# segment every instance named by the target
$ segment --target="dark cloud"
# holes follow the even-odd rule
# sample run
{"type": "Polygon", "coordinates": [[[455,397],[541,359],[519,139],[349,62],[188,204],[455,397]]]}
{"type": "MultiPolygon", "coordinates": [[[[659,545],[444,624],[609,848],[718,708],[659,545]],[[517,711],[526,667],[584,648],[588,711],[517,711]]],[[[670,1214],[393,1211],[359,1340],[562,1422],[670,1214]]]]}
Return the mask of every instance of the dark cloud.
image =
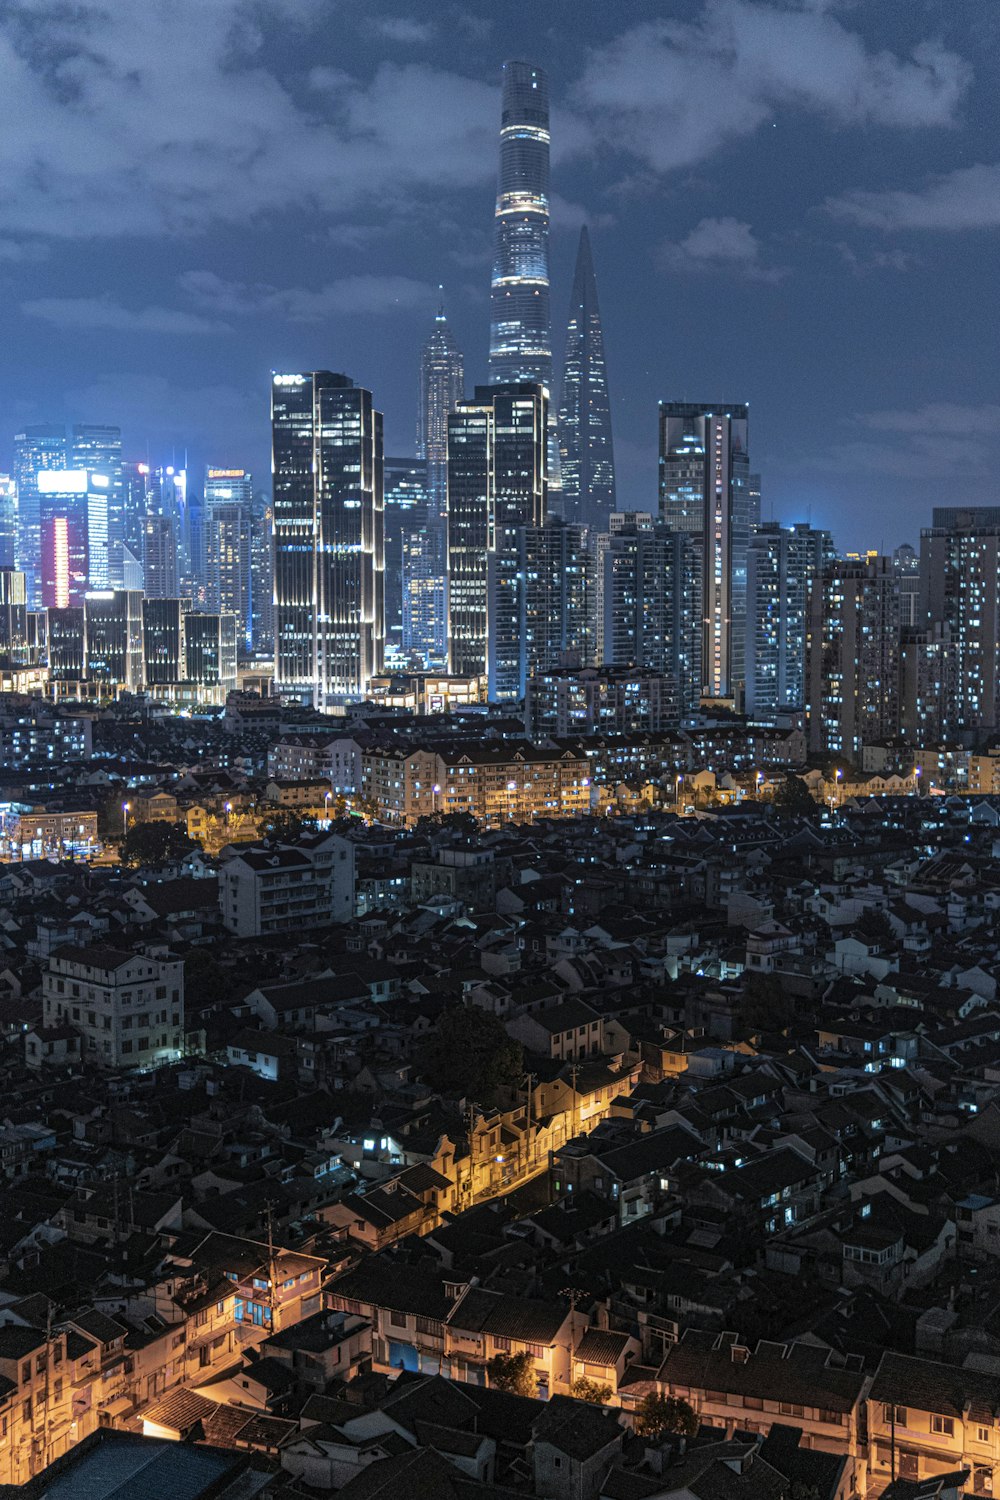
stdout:
{"type": "Polygon", "coordinates": [[[952,232],[1000,227],[1000,164],[978,164],[937,176],[917,190],[855,191],[828,200],[827,207],[832,214],[862,226],[883,230],[922,230],[952,232]]]}

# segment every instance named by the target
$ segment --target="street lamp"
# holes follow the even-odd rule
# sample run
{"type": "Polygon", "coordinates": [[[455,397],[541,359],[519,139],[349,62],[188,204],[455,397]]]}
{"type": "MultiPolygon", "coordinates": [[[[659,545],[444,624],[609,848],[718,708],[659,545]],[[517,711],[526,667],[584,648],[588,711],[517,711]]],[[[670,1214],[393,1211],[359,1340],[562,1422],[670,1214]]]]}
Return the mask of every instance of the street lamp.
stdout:
{"type": "Polygon", "coordinates": [[[330,820],[329,815],[329,806],[332,794],[330,790],[324,793],[324,820],[328,825],[330,820]]]}
{"type": "Polygon", "coordinates": [[[432,815],[436,815],[437,807],[437,798],[441,789],[439,784],[434,784],[432,787],[432,815]]]}
{"type": "Polygon", "coordinates": [[[123,825],[123,834],[127,834],[127,817],[130,810],[130,803],[127,801],[123,801],[122,805],[123,825]]]}

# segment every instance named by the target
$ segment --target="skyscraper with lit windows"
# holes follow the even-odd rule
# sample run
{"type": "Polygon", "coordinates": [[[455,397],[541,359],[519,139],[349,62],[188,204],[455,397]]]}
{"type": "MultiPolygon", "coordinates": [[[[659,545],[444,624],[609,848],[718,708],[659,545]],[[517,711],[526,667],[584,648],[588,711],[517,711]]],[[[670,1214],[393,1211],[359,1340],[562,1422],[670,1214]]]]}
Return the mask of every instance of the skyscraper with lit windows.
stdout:
{"type": "Polygon", "coordinates": [[[741,698],[746,668],[747,553],[750,533],[750,505],[748,441],[748,408],[745,404],[660,402],[660,517],[673,530],[697,534],[701,539],[702,556],[701,579],[702,634],[701,651],[702,692],[707,698],[741,698]]]}
{"type": "Polygon", "coordinates": [[[581,229],[567,330],[562,395],[558,420],[562,492],[562,513],[567,521],[587,525],[594,534],[606,530],[609,517],[615,508],[615,480],[612,432],[605,353],[596,282],[588,232],[585,224],[581,229]]]}
{"type": "Polygon", "coordinates": [[[275,690],[321,708],[366,696],[372,674],[382,670],[384,637],[383,416],[374,409],[372,395],[344,375],[321,371],[274,375],[272,382],[272,454],[275,597],[275,690]]]}
{"type": "Polygon", "coordinates": [[[801,523],[786,528],[771,520],[756,526],[749,545],[747,575],[747,628],[746,713],[764,719],[784,708],[802,708],[806,702],[805,655],[810,588],[836,554],[830,533],[801,523]]]}
{"type": "Polygon", "coordinates": [[[29,607],[36,608],[42,605],[42,551],[40,501],[37,475],[44,470],[67,468],[66,433],[62,426],[39,424],[25,427],[15,434],[12,475],[17,494],[18,526],[18,566],[26,575],[29,607]]]}

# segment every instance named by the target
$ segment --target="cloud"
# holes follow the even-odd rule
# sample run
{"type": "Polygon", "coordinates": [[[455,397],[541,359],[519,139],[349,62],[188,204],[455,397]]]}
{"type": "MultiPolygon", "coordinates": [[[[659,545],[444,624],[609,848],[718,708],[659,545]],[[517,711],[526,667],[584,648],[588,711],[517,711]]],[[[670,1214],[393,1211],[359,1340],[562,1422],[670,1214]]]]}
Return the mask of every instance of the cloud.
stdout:
{"type": "Polygon", "coordinates": [[[852,425],[863,432],[831,447],[818,461],[815,467],[833,473],[872,473],[921,482],[945,479],[991,481],[1000,460],[1000,404],[966,405],[940,401],[909,410],[886,410],[857,414],[852,425]]]}
{"type": "Polygon", "coordinates": [[[593,212],[584,205],[565,199],[558,194],[550,194],[549,205],[553,228],[578,231],[585,223],[590,229],[610,228],[615,222],[614,216],[606,212],[593,212]]]}
{"type": "Polygon", "coordinates": [[[862,276],[870,272],[880,270],[891,270],[905,272],[915,268],[921,264],[919,258],[911,253],[897,249],[887,250],[875,250],[868,253],[860,253],[847,243],[841,242],[835,246],[845,264],[858,276],[862,276]]]}
{"type": "Polygon", "coordinates": [[[434,304],[438,290],[428,283],[401,276],[355,275],[339,278],[316,290],[301,288],[277,288],[264,283],[251,284],[229,281],[208,270],[185,272],[179,279],[181,290],[199,305],[219,314],[239,316],[269,314],[304,323],[337,316],[376,315],[417,308],[430,309],[434,304]]]}
{"type": "Polygon", "coordinates": [[[970,77],[965,62],[938,42],[922,42],[906,58],[868,49],[862,39],[825,8],[781,7],[742,0],[707,0],[699,18],[691,23],[665,20],[639,24],[593,55],[573,96],[602,140],[662,173],[699,162],[734,140],[751,134],[780,110],[800,109],[821,115],[837,126],[951,126],[970,77]]]}
{"type": "Polygon", "coordinates": [[[0,175],[0,234],[64,238],[196,234],[222,222],[241,226],[296,211],[346,217],[369,204],[384,208],[394,200],[425,201],[430,188],[439,193],[487,180],[494,170],[499,88],[422,63],[382,64],[366,79],[346,78],[340,70],[317,68],[305,90],[298,75],[282,76],[276,45],[284,20],[284,0],[171,0],[171,4],[106,5],[102,0],[31,0],[30,6],[8,5],[0,10],[0,175]]]}
{"type": "Polygon", "coordinates": [[[66,330],[96,330],[181,335],[214,333],[227,330],[227,325],[189,312],[153,305],[134,310],[126,307],[110,296],[89,298],[44,298],[26,301],[20,305],[22,313],[66,330]]]}
{"type": "Polygon", "coordinates": [[[677,243],[666,243],[660,247],[659,257],[661,265],[668,271],[717,273],[728,272],[747,280],[776,284],[789,274],[788,268],[765,265],[761,259],[761,245],[752,232],[751,225],[731,217],[707,218],[702,219],[684,239],[677,243]]]}
{"type": "Polygon", "coordinates": [[[935,230],[955,232],[964,230],[1000,227],[1000,164],[978,164],[935,177],[920,190],[855,191],[827,200],[826,208],[833,214],[863,226],[885,230],[935,230]]]}
{"type": "Polygon", "coordinates": [[[405,45],[420,45],[429,42],[435,34],[435,29],[432,23],[404,17],[385,17],[375,21],[375,28],[380,35],[390,41],[405,45]]]}

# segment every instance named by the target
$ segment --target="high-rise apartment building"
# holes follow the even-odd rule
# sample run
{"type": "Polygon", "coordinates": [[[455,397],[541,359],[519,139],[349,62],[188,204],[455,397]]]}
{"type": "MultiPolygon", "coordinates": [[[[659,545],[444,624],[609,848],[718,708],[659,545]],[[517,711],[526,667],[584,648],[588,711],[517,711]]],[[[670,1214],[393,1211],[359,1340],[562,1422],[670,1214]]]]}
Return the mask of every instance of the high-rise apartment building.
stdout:
{"type": "Polygon", "coordinates": [[[859,762],[863,746],[897,733],[899,717],[899,596],[892,558],[871,554],[863,558],[849,558],[829,563],[811,587],[806,655],[810,750],[838,754],[859,762]]]}
{"type": "Polygon", "coordinates": [[[934,747],[952,738],[960,731],[957,703],[959,652],[947,626],[935,625],[925,628],[903,626],[900,642],[900,693],[899,734],[916,747],[934,747]]]}
{"type": "Polygon", "coordinates": [[[921,624],[920,609],[920,579],[919,556],[911,544],[903,543],[895,549],[892,555],[900,598],[900,618],[901,628],[915,628],[921,624]]]}
{"type": "MultiPolygon", "coordinates": [[[[489,377],[493,384],[533,381],[552,391],[552,362],[549,263],[549,166],[550,146],[548,78],[544,71],[522,60],[504,63],[498,185],[495,212],[494,253],[491,283],[491,317],[489,377]]],[[[559,487],[559,452],[554,405],[547,418],[548,445],[547,468],[550,490],[559,487]]]]}
{"type": "Polygon", "coordinates": [[[679,708],[686,714],[697,708],[701,689],[702,618],[700,577],[701,551],[696,535],[673,530],[640,514],[629,524],[620,524],[606,536],[601,555],[599,606],[603,616],[601,635],[603,665],[632,666],[672,678],[679,708]]]}
{"type": "Polygon", "coordinates": [[[40,500],[37,479],[39,472],[51,469],[65,469],[67,465],[66,435],[63,426],[39,424],[25,427],[15,434],[12,475],[17,493],[18,519],[18,566],[26,575],[30,608],[42,606],[42,555],[40,500]]]}
{"type": "Polygon", "coordinates": [[[748,715],[763,719],[789,707],[802,708],[806,702],[805,663],[809,595],[812,584],[835,555],[831,534],[800,523],[787,528],[772,520],[756,526],[749,545],[747,573],[747,656],[745,708],[748,715]]]}
{"type": "Polygon", "coordinates": [[[372,674],[382,669],[384,613],[383,448],[382,415],[374,409],[371,393],[340,374],[317,372],[274,375],[272,385],[272,448],[275,589],[275,682],[277,691],[325,707],[338,701],[365,697],[372,674]]]}
{"type": "Polygon", "coordinates": [[[521,382],[477,387],[472,401],[462,402],[449,419],[448,480],[448,583],[450,671],[461,676],[489,672],[491,698],[500,701],[516,699],[522,674],[518,621],[521,617],[523,580],[519,576],[518,528],[545,524],[547,505],[547,436],[548,396],[538,383],[521,382]]]}
{"type": "Polygon", "coordinates": [[[615,478],[612,429],[605,352],[594,270],[588,231],[585,225],[581,229],[567,328],[562,394],[558,419],[563,515],[566,520],[588,526],[594,534],[605,531],[615,506],[615,478]]]}
{"type": "Polygon", "coordinates": [[[525,694],[527,681],[537,673],[563,667],[584,667],[592,662],[594,650],[594,622],[596,596],[592,554],[588,548],[586,527],[551,518],[545,525],[520,528],[518,539],[519,558],[518,571],[523,579],[521,624],[521,697],[525,694]]]}
{"type": "Polygon", "coordinates": [[[241,648],[245,650],[251,647],[253,624],[252,591],[252,526],[253,486],[251,473],[243,469],[207,467],[205,479],[202,512],[202,576],[206,606],[209,611],[234,615],[239,622],[238,633],[241,648]]]}
{"type": "Polygon", "coordinates": [[[741,698],[745,676],[746,578],[749,520],[748,408],[745,404],[660,402],[660,517],[671,529],[700,535],[702,552],[702,598],[703,620],[701,656],[702,693],[709,698],[741,698]]]}
{"type": "Polygon", "coordinates": [[[926,528],[921,535],[921,625],[942,627],[947,633],[954,650],[954,733],[1000,728],[1000,525],[982,519],[976,510],[955,514],[955,525],[926,528]]]}

